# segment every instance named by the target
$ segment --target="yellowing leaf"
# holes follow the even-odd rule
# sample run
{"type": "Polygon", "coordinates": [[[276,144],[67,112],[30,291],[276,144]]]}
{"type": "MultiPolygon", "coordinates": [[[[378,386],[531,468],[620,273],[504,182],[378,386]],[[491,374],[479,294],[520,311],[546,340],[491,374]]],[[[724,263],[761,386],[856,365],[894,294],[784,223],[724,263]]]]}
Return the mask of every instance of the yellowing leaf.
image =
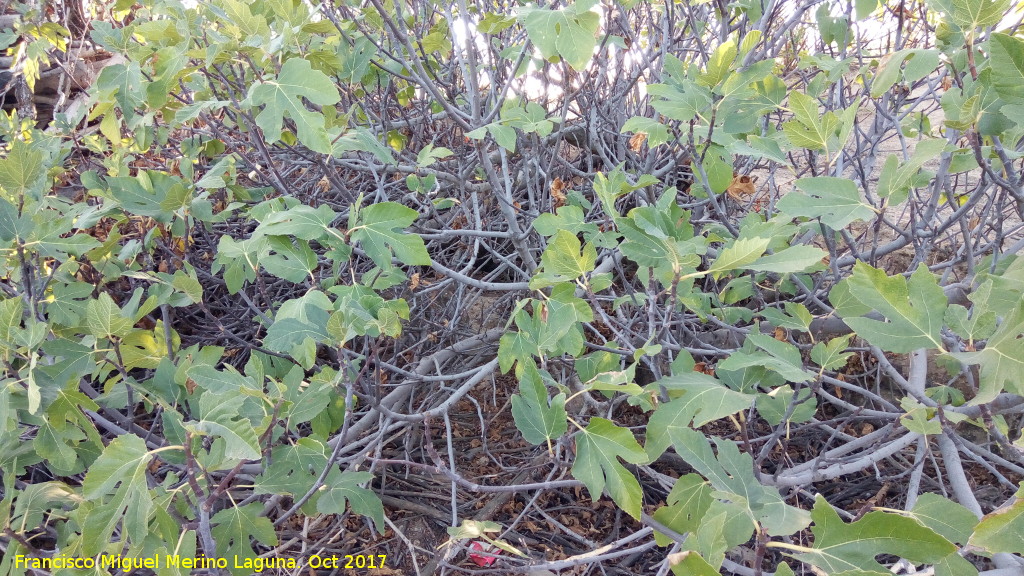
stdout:
{"type": "Polygon", "coordinates": [[[935,9],[944,13],[952,22],[961,27],[964,31],[973,32],[975,28],[994,25],[1000,21],[1010,4],[1010,0],[929,0],[929,4],[935,9]]]}
{"type": "Polygon", "coordinates": [[[1020,554],[1024,553],[1024,488],[1017,493],[1015,502],[1009,506],[995,511],[983,517],[971,536],[969,543],[984,549],[992,553],[1009,553],[1020,554]]]}
{"type": "Polygon", "coordinates": [[[574,233],[564,230],[559,230],[549,243],[543,254],[541,259],[546,278],[554,282],[572,281],[593,270],[595,266],[597,255],[596,248],[591,244],[582,245],[574,233]]]}

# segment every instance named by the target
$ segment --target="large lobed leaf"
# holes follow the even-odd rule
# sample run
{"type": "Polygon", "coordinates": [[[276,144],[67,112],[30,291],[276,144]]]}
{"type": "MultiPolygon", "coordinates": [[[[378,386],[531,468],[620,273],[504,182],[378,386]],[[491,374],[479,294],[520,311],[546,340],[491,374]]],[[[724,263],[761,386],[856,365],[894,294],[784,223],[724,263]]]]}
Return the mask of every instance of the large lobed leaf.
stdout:
{"type": "Polygon", "coordinates": [[[149,532],[148,522],[153,508],[153,502],[149,492],[146,474],[150,460],[150,454],[143,440],[136,435],[126,434],[116,438],[106,447],[87,473],[83,482],[82,496],[93,503],[82,525],[88,527],[83,534],[83,550],[86,556],[96,555],[109,543],[118,524],[123,520],[122,539],[140,543],[149,532]]]}
{"type": "Polygon", "coordinates": [[[527,441],[533,444],[540,444],[563,435],[567,430],[567,416],[565,408],[566,395],[558,392],[553,398],[549,396],[541,374],[533,363],[523,363],[524,370],[519,387],[520,393],[512,396],[511,400],[513,416],[517,427],[527,441]]]}
{"type": "Polygon", "coordinates": [[[641,464],[647,462],[647,455],[629,430],[615,426],[612,422],[601,418],[592,418],[587,426],[576,438],[576,458],[572,468],[573,476],[585,484],[593,499],[597,500],[607,487],[610,496],[620,508],[635,518],[640,518],[642,495],[642,491],[638,481],[618,460],[619,457],[632,464],[641,464]]]}
{"type": "Polygon", "coordinates": [[[41,199],[44,185],[47,168],[44,164],[44,154],[21,140],[15,140],[5,158],[0,159],[0,189],[4,192],[3,196],[14,205],[20,205],[23,198],[41,199]]]}
{"type": "Polygon", "coordinates": [[[815,536],[813,549],[797,556],[801,560],[833,574],[849,571],[875,570],[885,573],[885,568],[874,559],[878,554],[891,554],[918,563],[937,563],[956,551],[956,546],[935,532],[911,518],[879,511],[869,513],[859,520],[846,525],[823,496],[817,495],[811,516],[814,524],[811,530],[815,536]]]}
{"type": "Polygon", "coordinates": [[[249,90],[248,99],[254,106],[264,106],[256,117],[256,122],[263,131],[267,142],[274,143],[280,140],[285,115],[296,124],[298,140],[310,149],[325,154],[332,153],[331,143],[326,132],[324,115],[307,108],[304,99],[316,105],[325,106],[336,104],[340,99],[337,88],[325,73],[313,69],[309,61],[301,58],[290,58],[282,67],[277,77],[254,85],[249,90]]]}
{"type": "Polygon", "coordinates": [[[1007,553],[1024,554],[1024,487],[1017,493],[1015,502],[1008,506],[995,511],[983,517],[970,537],[969,543],[992,553],[1007,553]]]}
{"type": "Polygon", "coordinates": [[[1020,378],[1024,370],[1024,308],[1022,300],[1002,322],[988,341],[984,349],[979,351],[952,354],[967,364],[981,364],[981,376],[978,396],[973,399],[973,403],[982,403],[991,401],[1004,390],[1016,394],[1024,395],[1024,381],[1020,378]]]}
{"type": "Polygon", "coordinates": [[[888,277],[883,270],[874,268],[862,262],[857,262],[852,275],[837,285],[841,293],[850,296],[857,304],[848,301],[832,302],[849,327],[870,343],[890,352],[907,353],[920,348],[942,348],[941,332],[948,300],[933,274],[922,263],[911,276],[909,281],[899,275],[888,277]],[[859,317],[864,308],[874,310],[884,316],[885,321],[859,317]]]}
{"type": "Polygon", "coordinates": [[[371,490],[360,485],[370,482],[374,477],[371,472],[346,470],[341,472],[335,469],[328,476],[325,482],[327,491],[321,495],[317,503],[317,510],[322,513],[341,514],[346,513],[346,503],[350,505],[354,512],[374,520],[378,533],[383,534],[385,529],[383,505],[379,497],[371,490]]]}
{"type": "Polygon", "coordinates": [[[760,524],[768,534],[778,536],[792,534],[806,527],[810,521],[810,514],[785,503],[777,489],[763,486],[754,475],[753,460],[749,454],[741,453],[732,442],[716,439],[718,453],[717,457],[705,435],[690,428],[675,428],[670,433],[676,452],[692,467],[709,480],[713,488],[718,492],[717,497],[731,502],[749,518],[749,526],[752,533],[755,523],[760,524]]]}
{"type": "Polygon", "coordinates": [[[218,394],[211,392],[204,392],[199,400],[199,410],[202,416],[198,421],[188,422],[185,427],[190,433],[221,437],[224,442],[224,457],[231,459],[254,460],[261,458],[261,450],[256,432],[250,421],[243,416],[239,416],[239,412],[242,407],[238,394],[229,392],[218,394]]]}
{"type": "Polygon", "coordinates": [[[684,390],[683,395],[667,403],[659,405],[648,422],[645,449],[651,460],[658,458],[673,441],[678,431],[698,427],[749,408],[753,402],[754,396],[733,391],[719,383],[695,382],[671,385],[671,390],[684,390]]]}
{"type": "Polygon", "coordinates": [[[530,39],[537,47],[545,59],[560,56],[575,70],[580,71],[587,67],[597,43],[596,34],[598,30],[600,19],[597,13],[589,11],[589,6],[594,3],[580,1],[565,8],[558,10],[536,7],[523,7],[519,9],[519,15],[530,39]]]}
{"type": "Polygon", "coordinates": [[[219,556],[237,559],[228,563],[233,576],[245,576],[252,573],[252,569],[245,569],[239,566],[238,560],[257,557],[250,543],[251,538],[266,545],[275,546],[278,542],[272,522],[262,514],[263,504],[257,502],[242,506],[232,506],[220,511],[212,517],[213,528],[212,533],[217,543],[219,556]]]}
{"type": "Polygon", "coordinates": [[[832,177],[810,177],[800,179],[795,182],[800,191],[789,192],[777,204],[779,210],[793,217],[819,218],[822,223],[836,231],[857,220],[869,220],[874,214],[874,210],[862,200],[856,185],[850,180],[832,177]]]}
{"type": "Polygon", "coordinates": [[[1000,21],[1011,3],[1011,0],[929,0],[929,4],[936,10],[942,12],[954,23],[964,30],[973,32],[975,28],[995,25],[1000,21]]]}
{"type": "Polygon", "coordinates": [[[590,243],[582,245],[574,233],[564,230],[559,230],[550,241],[542,255],[541,260],[544,270],[544,283],[551,283],[573,281],[593,270],[595,266],[597,257],[596,247],[590,243]]]}
{"type": "Polygon", "coordinates": [[[1021,86],[1024,86],[1024,40],[1004,34],[992,34],[989,43],[991,54],[992,86],[1002,99],[1016,101],[1024,101],[1024,96],[1021,92],[1021,86]]]}
{"type": "Polygon", "coordinates": [[[411,225],[418,215],[415,210],[394,202],[385,202],[368,206],[360,211],[360,223],[350,231],[352,240],[358,242],[378,267],[385,269],[390,269],[392,250],[397,259],[407,265],[430,265],[431,261],[422,239],[415,234],[403,232],[403,229],[411,225]]]}

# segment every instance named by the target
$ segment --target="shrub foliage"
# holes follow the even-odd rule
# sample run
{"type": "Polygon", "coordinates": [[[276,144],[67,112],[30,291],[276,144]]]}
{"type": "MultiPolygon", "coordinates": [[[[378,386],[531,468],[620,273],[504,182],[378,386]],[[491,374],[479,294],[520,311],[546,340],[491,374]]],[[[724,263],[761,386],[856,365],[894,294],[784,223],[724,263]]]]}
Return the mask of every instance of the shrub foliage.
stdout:
{"type": "Polygon", "coordinates": [[[174,1],[95,3],[88,26],[27,3],[2,33],[15,103],[2,119],[0,379],[0,573],[26,573],[15,557],[303,557],[318,551],[384,550],[411,574],[471,570],[461,551],[482,539],[498,547],[502,569],[569,569],[595,563],[630,573],[877,575],[895,570],[956,576],[1024,566],[1024,499],[1015,498],[1024,475],[1024,224],[1024,42],[1021,7],[1007,0],[615,2],[512,4],[499,2],[216,0],[190,8],[174,1]],[[395,520],[413,513],[449,526],[448,536],[412,542],[395,520]],[[85,93],[68,91],[85,50],[105,55],[85,93]],[[55,98],[26,99],[38,80],[67,78],[55,98]]]}

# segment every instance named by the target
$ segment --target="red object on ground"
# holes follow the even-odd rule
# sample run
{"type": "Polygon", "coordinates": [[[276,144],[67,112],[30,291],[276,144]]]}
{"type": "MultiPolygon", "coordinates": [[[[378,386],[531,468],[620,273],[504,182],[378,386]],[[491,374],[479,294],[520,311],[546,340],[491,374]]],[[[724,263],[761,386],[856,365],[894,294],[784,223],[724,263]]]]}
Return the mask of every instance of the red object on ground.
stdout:
{"type": "Polygon", "coordinates": [[[469,558],[477,565],[481,567],[487,567],[493,565],[497,560],[498,551],[492,546],[483,544],[478,541],[474,541],[471,545],[471,549],[477,551],[485,553],[483,554],[479,554],[471,552],[469,554],[469,558]]]}

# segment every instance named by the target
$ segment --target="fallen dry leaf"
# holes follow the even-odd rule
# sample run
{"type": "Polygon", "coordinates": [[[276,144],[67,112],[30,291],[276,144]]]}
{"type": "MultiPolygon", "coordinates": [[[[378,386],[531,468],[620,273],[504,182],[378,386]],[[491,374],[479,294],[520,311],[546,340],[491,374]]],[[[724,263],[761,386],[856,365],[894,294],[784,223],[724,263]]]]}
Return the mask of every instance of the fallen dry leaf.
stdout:
{"type": "Polygon", "coordinates": [[[643,145],[647,138],[647,133],[638,132],[632,136],[629,140],[629,148],[634,152],[639,153],[643,145]]]}
{"type": "Polygon", "coordinates": [[[756,184],[756,177],[751,177],[748,175],[738,175],[734,174],[734,176],[726,191],[734,200],[741,201],[748,197],[753,195],[756,191],[755,182],[756,184]]]}
{"type": "Polygon", "coordinates": [[[566,198],[565,189],[569,186],[561,178],[557,177],[551,182],[550,189],[550,193],[555,202],[553,207],[557,208],[565,205],[566,198]]]}

